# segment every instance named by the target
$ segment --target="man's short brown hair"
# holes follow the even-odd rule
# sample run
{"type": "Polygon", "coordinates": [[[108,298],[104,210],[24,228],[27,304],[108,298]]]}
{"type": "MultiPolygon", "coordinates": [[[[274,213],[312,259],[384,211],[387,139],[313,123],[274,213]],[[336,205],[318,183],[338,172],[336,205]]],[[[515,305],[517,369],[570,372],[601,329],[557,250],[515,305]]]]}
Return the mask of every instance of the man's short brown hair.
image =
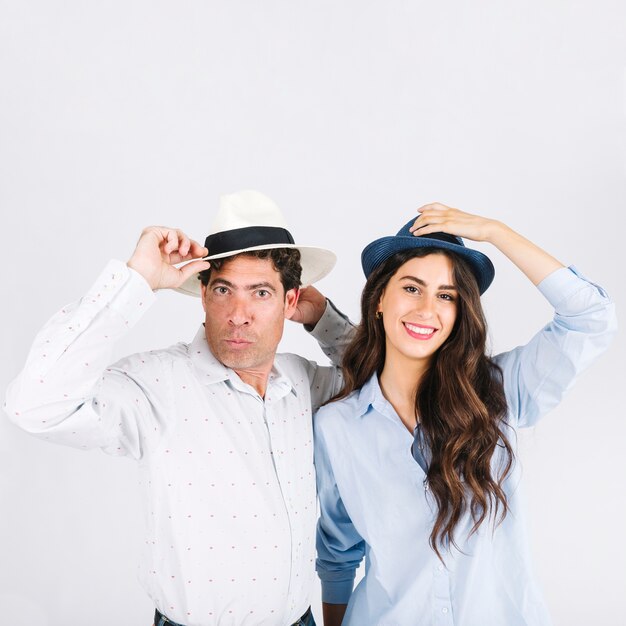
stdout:
{"type": "Polygon", "coordinates": [[[211,268],[203,271],[198,274],[199,279],[204,286],[208,285],[210,279],[211,271],[220,269],[228,262],[239,256],[247,256],[262,259],[271,259],[274,269],[280,273],[281,282],[284,288],[285,293],[291,289],[299,288],[301,284],[301,278],[302,268],[300,262],[301,256],[300,251],[294,248],[276,248],[271,249],[243,252],[237,255],[210,260],[211,268]]]}

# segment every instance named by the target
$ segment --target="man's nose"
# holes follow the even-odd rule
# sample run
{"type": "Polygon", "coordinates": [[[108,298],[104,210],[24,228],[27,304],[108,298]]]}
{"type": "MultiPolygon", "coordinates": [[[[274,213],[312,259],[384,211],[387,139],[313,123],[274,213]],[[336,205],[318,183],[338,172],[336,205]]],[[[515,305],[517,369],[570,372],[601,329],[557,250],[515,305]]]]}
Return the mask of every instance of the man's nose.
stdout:
{"type": "Polygon", "coordinates": [[[250,315],[247,304],[243,299],[238,298],[234,298],[232,304],[229,316],[229,323],[234,326],[242,326],[250,323],[250,315]]]}

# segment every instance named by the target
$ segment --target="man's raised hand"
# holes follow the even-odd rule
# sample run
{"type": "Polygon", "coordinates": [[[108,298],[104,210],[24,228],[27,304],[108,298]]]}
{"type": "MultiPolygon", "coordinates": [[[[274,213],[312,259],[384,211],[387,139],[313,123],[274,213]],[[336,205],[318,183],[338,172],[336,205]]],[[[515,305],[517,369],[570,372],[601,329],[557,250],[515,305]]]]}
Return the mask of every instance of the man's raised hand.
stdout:
{"type": "Polygon", "coordinates": [[[178,287],[188,278],[197,272],[209,269],[210,262],[199,260],[208,254],[207,248],[192,240],[180,230],[161,226],[148,226],[142,232],[135,250],[126,265],[142,275],[153,290],[178,287]],[[179,268],[173,266],[186,261],[192,261],[179,268]]]}
{"type": "Polygon", "coordinates": [[[296,309],[290,319],[295,322],[300,323],[308,327],[314,327],[322,316],[326,308],[326,297],[313,286],[311,286],[300,289],[298,301],[296,309]]]}

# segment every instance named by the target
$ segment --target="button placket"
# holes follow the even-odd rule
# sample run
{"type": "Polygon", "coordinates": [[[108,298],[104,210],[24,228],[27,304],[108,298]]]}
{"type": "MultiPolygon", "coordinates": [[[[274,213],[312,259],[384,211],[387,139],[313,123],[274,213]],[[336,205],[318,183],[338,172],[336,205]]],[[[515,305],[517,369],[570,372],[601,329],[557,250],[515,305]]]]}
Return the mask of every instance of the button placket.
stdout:
{"type": "Polygon", "coordinates": [[[445,626],[451,626],[453,623],[451,607],[450,586],[450,577],[449,572],[444,563],[438,560],[433,567],[434,590],[436,613],[436,623],[445,626]]]}
{"type": "Polygon", "coordinates": [[[276,413],[276,403],[271,401],[272,395],[267,392],[264,404],[263,415],[269,433],[270,449],[277,479],[281,491],[283,502],[289,523],[290,531],[290,563],[291,567],[288,590],[288,601],[293,603],[293,582],[292,578],[296,565],[296,538],[294,532],[294,517],[293,495],[290,488],[291,473],[285,458],[285,448],[284,433],[280,426],[281,420],[276,413]]]}

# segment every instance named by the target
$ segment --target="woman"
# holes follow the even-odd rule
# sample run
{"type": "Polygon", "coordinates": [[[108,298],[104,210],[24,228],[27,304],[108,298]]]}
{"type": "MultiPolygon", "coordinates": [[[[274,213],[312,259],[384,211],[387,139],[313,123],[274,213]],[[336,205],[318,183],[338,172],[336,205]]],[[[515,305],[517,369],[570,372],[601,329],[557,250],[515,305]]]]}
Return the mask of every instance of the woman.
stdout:
{"type": "Polygon", "coordinates": [[[615,327],[614,307],[602,289],[592,284],[502,223],[436,204],[420,208],[418,218],[405,225],[396,236],[379,239],[366,246],[361,257],[367,280],[362,297],[362,322],[344,360],[345,385],[340,395],[318,412],[315,422],[317,470],[321,515],[318,527],[318,561],[325,625],[377,625],[536,626],[550,623],[531,570],[518,489],[519,469],[515,458],[516,428],[530,426],[556,405],[577,374],[607,347],[615,327]],[[495,276],[492,263],[483,253],[466,248],[460,237],[492,243],[523,271],[555,308],[555,318],[526,345],[491,359],[485,353],[486,327],[479,298],[495,276]],[[366,575],[353,592],[354,571],[365,555],[366,575]]]}

